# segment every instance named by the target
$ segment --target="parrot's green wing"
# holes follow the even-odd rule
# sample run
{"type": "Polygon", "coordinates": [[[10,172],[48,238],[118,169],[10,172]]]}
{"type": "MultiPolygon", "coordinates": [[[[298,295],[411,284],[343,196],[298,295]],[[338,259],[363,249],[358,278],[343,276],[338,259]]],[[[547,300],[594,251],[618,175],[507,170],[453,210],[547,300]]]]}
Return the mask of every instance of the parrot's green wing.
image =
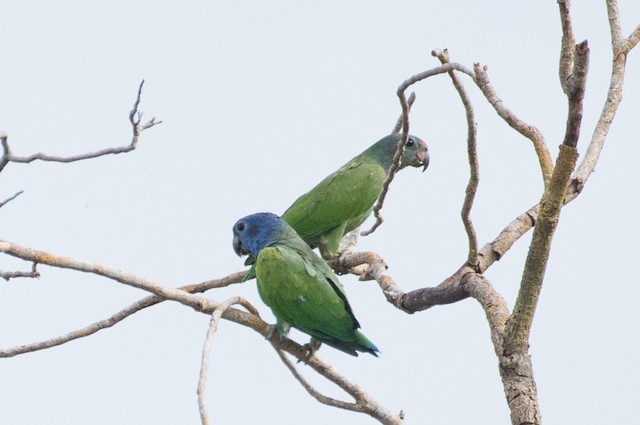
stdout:
{"type": "Polygon", "coordinates": [[[290,325],[320,341],[352,355],[357,355],[357,351],[366,352],[376,355],[377,349],[358,329],[360,325],[354,316],[341,285],[327,264],[308,249],[300,250],[283,245],[278,245],[262,249],[256,260],[256,273],[259,293],[262,299],[272,310],[281,325],[290,325]]]}
{"type": "Polygon", "coordinates": [[[329,253],[334,254],[338,251],[339,243],[343,235],[359,226],[369,215],[373,206],[381,192],[383,184],[386,178],[386,173],[383,167],[377,163],[358,159],[347,164],[326,178],[310,191],[298,198],[295,202],[281,217],[294,228],[301,238],[311,246],[325,248],[329,253]]]}

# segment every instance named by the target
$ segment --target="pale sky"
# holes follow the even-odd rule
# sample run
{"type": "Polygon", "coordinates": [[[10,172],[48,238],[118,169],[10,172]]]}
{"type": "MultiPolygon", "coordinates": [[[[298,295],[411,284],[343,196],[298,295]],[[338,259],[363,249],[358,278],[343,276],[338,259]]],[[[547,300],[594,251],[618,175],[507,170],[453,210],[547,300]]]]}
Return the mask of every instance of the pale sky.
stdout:
{"type": "MultiPolygon", "coordinates": [[[[401,109],[394,91],[405,78],[440,64],[429,55],[433,48],[449,48],[451,59],[472,68],[474,61],[487,65],[492,83],[507,106],[543,132],[554,157],[563,136],[567,104],[557,78],[560,28],[556,1],[486,2],[351,1],[303,2],[283,1],[90,2],[65,0],[5,3],[0,8],[4,30],[0,42],[0,130],[8,133],[13,152],[70,155],[130,143],[128,116],[141,78],[146,80],[141,110],[165,122],[143,134],[135,152],[71,164],[9,164],[1,175],[0,201],[23,189],[23,194],[0,210],[0,238],[57,254],[103,263],[171,287],[219,277],[244,269],[231,247],[231,227],[238,218],[259,211],[283,212],[295,199],[356,154],[390,132],[401,109]]],[[[630,53],[623,100],[601,158],[583,193],[563,210],[532,331],[530,348],[544,423],[629,423],[637,417],[640,346],[640,282],[637,273],[640,136],[640,51],[630,53]]],[[[0,424],[199,424],[196,393],[200,356],[210,317],[167,301],[92,336],[56,348],[0,360],[0,424]]],[[[509,423],[509,415],[483,310],[471,299],[408,316],[388,304],[377,285],[343,275],[342,282],[364,333],[379,347],[383,355],[352,357],[326,346],[317,353],[392,411],[405,410],[407,424],[509,423]]],[[[446,74],[418,84],[410,131],[428,142],[432,161],[426,173],[410,168],[396,178],[383,213],[387,222],[371,236],[361,239],[360,248],[380,252],[403,291],[439,284],[465,261],[467,244],[459,214],[468,177],[465,112],[446,74]]],[[[225,320],[214,338],[208,389],[211,422],[221,424],[270,423],[286,424],[375,423],[370,417],[321,405],[307,394],[258,333],[225,320]]],[[[40,266],[41,278],[0,281],[0,349],[47,339],[100,321],[147,294],[100,277],[40,266]]],[[[541,199],[542,183],[532,145],[504,124],[468,78],[463,78],[476,110],[481,181],[472,215],[481,245],[493,240],[506,224],[541,199]]],[[[576,40],[589,39],[591,62],[579,151],[584,153],[608,89],[611,52],[604,2],[575,2],[572,7],[576,40]]],[[[512,306],[516,296],[530,233],[485,274],[512,306]]],[[[217,302],[238,294],[251,301],[266,321],[275,321],[251,282],[206,293],[217,302]]],[[[619,1],[625,36],[640,22],[640,3],[634,0],[619,1]]],[[[302,364],[298,367],[325,393],[351,401],[302,364]]],[[[28,270],[31,265],[0,255],[0,270],[28,270]]],[[[290,337],[304,344],[309,338],[295,331],[290,337]]]]}

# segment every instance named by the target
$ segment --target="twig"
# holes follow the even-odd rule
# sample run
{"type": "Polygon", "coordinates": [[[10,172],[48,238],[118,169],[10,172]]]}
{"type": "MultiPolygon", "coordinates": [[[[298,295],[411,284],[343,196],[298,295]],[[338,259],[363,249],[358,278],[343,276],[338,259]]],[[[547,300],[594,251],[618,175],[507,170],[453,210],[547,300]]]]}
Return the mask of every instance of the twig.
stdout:
{"type": "MultiPolygon", "coordinates": [[[[18,355],[50,348],[56,346],[81,338],[89,336],[101,330],[111,327],[130,316],[148,307],[150,307],[167,300],[154,294],[141,299],[122,310],[107,318],[86,327],[40,342],[12,347],[8,349],[0,349],[0,358],[5,357],[12,357],[18,355]]],[[[225,287],[232,284],[241,283],[242,279],[246,272],[242,271],[227,276],[219,279],[211,280],[196,284],[182,286],[178,288],[187,292],[192,293],[204,292],[210,289],[225,287]]]]}
{"type": "Polygon", "coordinates": [[[108,148],[83,154],[67,157],[49,155],[42,153],[38,153],[23,157],[12,154],[11,150],[8,144],[6,133],[0,133],[0,139],[3,149],[3,154],[0,160],[0,173],[9,162],[18,163],[29,163],[38,160],[52,162],[66,163],[95,158],[107,155],[112,155],[130,152],[136,148],[140,134],[145,130],[162,123],[162,121],[156,121],[155,117],[143,124],[140,124],[143,113],[138,110],[141,99],[142,88],[144,83],[144,79],[140,84],[134,106],[129,115],[129,120],[132,126],[133,137],[130,144],[126,146],[108,148]]]}
{"type": "Polygon", "coordinates": [[[154,116],[145,123],[141,125],[141,121],[143,114],[138,108],[141,100],[141,96],[142,90],[144,84],[144,80],[142,80],[139,86],[138,93],[135,101],[133,109],[129,112],[129,119],[132,126],[133,135],[132,140],[130,145],[132,150],[136,147],[140,134],[145,130],[162,123],[162,121],[156,121],[154,116]]]}
{"type": "Polygon", "coordinates": [[[0,202],[0,208],[1,208],[9,202],[13,200],[23,193],[23,190],[20,190],[12,196],[0,202]]]}
{"type": "Polygon", "coordinates": [[[355,404],[351,405],[347,403],[346,406],[338,405],[335,406],[366,414],[386,425],[402,425],[404,415],[402,411],[397,414],[393,413],[383,406],[376,400],[372,398],[369,394],[356,384],[340,374],[330,365],[319,359],[317,355],[313,355],[305,361],[308,366],[327,379],[335,384],[351,396],[355,400],[355,404]]]}
{"type": "Polygon", "coordinates": [[[224,312],[233,305],[240,304],[252,314],[257,315],[257,310],[246,300],[237,296],[229,299],[217,306],[212,313],[209,327],[206,336],[202,351],[201,364],[197,390],[199,411],[201,419],[201,423],[205,425],[209,424],[206,402],[206,385],[208,373],[209,359],[214,336],[217,330],[218,324],[221,317],[224,312]]]}
{"type": "Polygon", "coordinates": [[[617,4],[616,0],[607,0],[607,8],[610,27],[613,56],[610,82],[607,96],[587,150],[573,177],[567,197],[568,201],[573,200],[581,191],[597,163],[610,128],[614,120],[622,98],[622,91],[626,68],[626,58],[630,51],[637,45],[640,38],[640,26],[636,28],[629,38],[625,39],[622,35],[617,4]]]}
{"type": "MultiPolygon", "coordinates": [[[[467,126],[467,148],[470,171],[469,181],[466,188],[464,201],[461,213],[461,216],[468,239],[468,263],[476,268],[478,261],[478,245],[477,236],[470,215],[479,182],[479,166],[476,145],[477,132],[473,107],[464,87],[462,83],[452,70],[449,75],[460,97],[466,112],[467,126]]],[[[449,63],[449,57],[447,48],[443,50],[437,49],[432,51],[432,55],[438,58],[442,64],[449,63]]]]}
{"type": "Polygon", "coordinates": [[[8,136],[6,132],[0,132],[0,143],[2,147],[3,152],[1,157],[0,155],[0,173],[4,168],[9,162],[11,157],[11,150],[8,144],[8,136]]]}
{"type": "Polygon", "coordinates": [[[627,53],[631,51],[640,41],[640,25],[633,30],[629,37],[625,39],[621,45],[619,46],[619,50],[627,53]]]}
{"type": "Polygon", "coordinates": [[[509,109],[505,106],[503,102],[497,95],[488,77],[487,68],[476,63],[474,66],[475,76],[474,80],[476,84],[482,92],[487,100],[493,107],[500,117],[511,127],[523,136],[529,139],[533,144],[540,166],[545,186],[547,185],[553,170],[553,162],[543,136],[538,128],[525,122],[519,118],[509,109]]]}
{"type": "MultiPolygon", "coordinates": [[[[392,133],[399,133],[402,128],[403,118],[403,114],[401,113],[396,122],[392,130],[392,133]]],[[[407,105],[408,111],[409,113],[412,107],[414,102],[415,102],[416,96],[415,92],[411,92],[411,93],[407,101],[407,105]]]]}
{"type": "Polygon", "coordinates": [[[569,11],[569,0],[557,0],[560,14],[562,32],[561,45],[561,52],[559,68],[559,73],[561,85],[564,93],[568,95],[570,82],[569,81],[573,73],[574,61],[574,49],[575,41],[573,33],[569,11]]]}
{"type": "Polygon", "coordinates": [[[4,272],[0,271],[0,277],[8,281],[13,278],[39,278],[40,275],[36,268],[37,268],[37,263],[34,262],[32,266],[32,270],[28,272],[17,271],[11,272],[4,272]]]}
{"type": "Polygon", "coordinates": [[[309,394],[319,402],[326,405],[337,407],[347,410],[358,411],[356,403],[349,403],[323,395],[312,386],[299,372],[293,363],[288,359],[283,351],[274,346],[275,350],[282,361],[292,374],[294,377],[303,387],[309,394]]]}
{"type": "Polygon", "coordinates": [[[568,99],[569,104],[569,108],[564,140],[563,145],[576,148],[579,137],[579,133],[582,120],[582,103],[584,96],[586,85],[586,77],[588,69],[589,55],[588,43],[586,40],[576,45],[575,44],[569,10],[569,4],[568,0],[559,0],[558,3],[561,21],[562,31],[561,54],[559,68],[559,75],[562,88],[568,99]]]}
{"type": "Polygon", "coordinates": [[[614,58],[621,54],[626,56],[640,41],[640,25],[636,27],[630,35],[626,39],[622,34],[619,16],[619,11],[617,3],[617,0],[607,0],[606,2],[611,36],[614,58]]]}
{"type": "Polygon", "coordinates": [[[395,153],[393,159],[392,164],[389,170],[380,195],[373,209],[373,213],[376,220],[370,229],[360,233],[363,237],[371,234],[382,224],[384,220],[380,213],[387,195],[389,187],[400,167],[400,162],[409,133],[409,119],[410,105],[405,95],[407,88],[416,83],[430,77],[455,70],[465,73],[473,77],[473,72],[462,65],[455,63],[447,63],[445,65],[422,72],[411,77],[403,82],[397,89],[397,94],[402,108],[401,119],[399,119],[402,130],[402,136],[398,144],[398,148],[395,153]]]}
{"type": "Polygon", "coordinates": [[[14,257],[48,266],[90,273],[105,277],[133,287],[147,291],[166,299],[170,299],[191,307],[199,311],[206,311],[211,312],[217,304],[199,295],[194,295],[182,290],[162,286],[148,280],[120,270],[97,263],[75,259],[68,257],[54,255],[50,253],[25,247],[6,241],[0,241],[0,251],[14,257]]]}

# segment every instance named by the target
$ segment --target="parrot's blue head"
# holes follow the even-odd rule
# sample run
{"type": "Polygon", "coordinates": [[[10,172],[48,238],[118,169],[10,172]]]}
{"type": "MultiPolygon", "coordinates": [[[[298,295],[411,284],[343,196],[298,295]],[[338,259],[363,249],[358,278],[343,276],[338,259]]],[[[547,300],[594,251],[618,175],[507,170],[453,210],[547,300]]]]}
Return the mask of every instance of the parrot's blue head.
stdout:
{"type": "Polygon", "coordinates": [[[271,245],[276,241],[281,229],[287,225],[279,216],[272,213],[257,213],[242,218],[235,223],[233,227],[233,248],[236,254],[240,256],[250,254],[256,258],[258,254],[263,248],[271,245]]]}

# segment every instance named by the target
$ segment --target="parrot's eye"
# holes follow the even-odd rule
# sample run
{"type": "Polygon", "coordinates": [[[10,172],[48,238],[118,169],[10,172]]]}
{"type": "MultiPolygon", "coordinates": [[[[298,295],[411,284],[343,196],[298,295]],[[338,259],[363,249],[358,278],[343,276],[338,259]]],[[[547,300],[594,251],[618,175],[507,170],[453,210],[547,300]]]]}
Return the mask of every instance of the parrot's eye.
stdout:
{"type": "Polygon", "coordinates": [[[241,222],[236,225],[236,229],[241,232],[244,230],[245,226],[245,224],[241,222]]]}
{"type": "Polygon", "coordinates": [[[415,142],[413,139],[409,138],[407,141],[405,146],[407,147],[411,147],[414,146],[415,142]]]}

